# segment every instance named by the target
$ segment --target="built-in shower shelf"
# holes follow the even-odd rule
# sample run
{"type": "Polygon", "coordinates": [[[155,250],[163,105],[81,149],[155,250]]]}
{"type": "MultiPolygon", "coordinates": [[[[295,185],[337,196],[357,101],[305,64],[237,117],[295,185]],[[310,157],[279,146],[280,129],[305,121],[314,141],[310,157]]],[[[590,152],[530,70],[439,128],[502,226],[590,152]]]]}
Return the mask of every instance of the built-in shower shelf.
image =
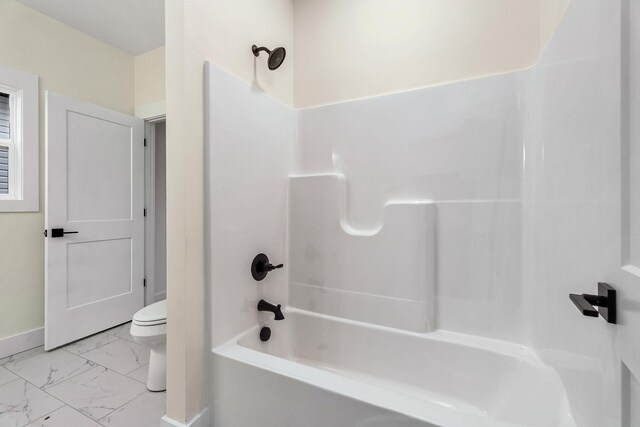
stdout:
{"type": "Polygon", "coordinates": [[[290,305],[311,311],[418,332],[426,332],[434,329],[435,235],[436,208],[433,203],[426,201],[394,201],[386,203],[380,227],[360,230],[349,223],[347,209],[347,184],[345,178],[338,174],[317,175],[290,177],[289,207],[290,271],[290,305]]]}

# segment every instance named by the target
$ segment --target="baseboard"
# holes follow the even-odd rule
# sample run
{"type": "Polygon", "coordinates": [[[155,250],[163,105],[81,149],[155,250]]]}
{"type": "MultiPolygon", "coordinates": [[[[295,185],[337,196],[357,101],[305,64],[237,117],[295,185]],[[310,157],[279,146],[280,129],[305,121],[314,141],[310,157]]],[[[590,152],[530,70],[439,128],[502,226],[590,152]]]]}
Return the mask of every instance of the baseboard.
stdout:
{"type": "Polygon", "coordinates": [[[167,416],[166,415],[162,417],[160,425],[162,427],[210,427],[209,418],[209,408],[205,408],[191,420],[187,423],[183,423],[172,419],[167,416]]]}
{"type": "Polygon", "coordinates": [[[42,327],[1,339],[0,340],[0,358],[3,358],[40,346],[44,344],[44,328],[42,327]]]}

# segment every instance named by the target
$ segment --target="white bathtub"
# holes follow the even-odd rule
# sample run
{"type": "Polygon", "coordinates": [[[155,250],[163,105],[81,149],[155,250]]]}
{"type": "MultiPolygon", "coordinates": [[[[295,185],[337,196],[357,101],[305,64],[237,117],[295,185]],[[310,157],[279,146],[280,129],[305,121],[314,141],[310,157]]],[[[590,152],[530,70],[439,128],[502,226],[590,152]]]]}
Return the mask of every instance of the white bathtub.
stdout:
{"type": "Polygon", "coordinates": [[[268,323],[273,332],[270,341],[264,343],[259,340],[259,325],[213,350],[214,389],[212,393],[213,425],[219,427],[271,426],[276,427],[316,427],[475,426],[575,426],[563,386],[556,372],[541,362],[531,350],[514,344],[443,331],[425,334],[413,333],[289,308],[285,312],[286,320],[268,323]]]}

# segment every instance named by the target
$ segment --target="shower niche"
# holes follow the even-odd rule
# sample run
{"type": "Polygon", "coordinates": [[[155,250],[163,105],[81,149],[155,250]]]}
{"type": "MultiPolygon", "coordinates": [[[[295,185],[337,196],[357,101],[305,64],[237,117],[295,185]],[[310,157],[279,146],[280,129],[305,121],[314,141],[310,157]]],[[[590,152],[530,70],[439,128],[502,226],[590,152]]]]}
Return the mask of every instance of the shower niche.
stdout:
{"type": "Polygon", "coordinates": [[[435,231],[436,211],[435,204],[422,201],[392,201],[385,204],[381,225],[374,229],[355,229],[349,225],[347,210],[347,182],[341,174],[289,177],[289,256],[290,262],[289,305],[322,314],[417,332],[429,332],[435,328],[434,304],[435,294],[435,231]]]}

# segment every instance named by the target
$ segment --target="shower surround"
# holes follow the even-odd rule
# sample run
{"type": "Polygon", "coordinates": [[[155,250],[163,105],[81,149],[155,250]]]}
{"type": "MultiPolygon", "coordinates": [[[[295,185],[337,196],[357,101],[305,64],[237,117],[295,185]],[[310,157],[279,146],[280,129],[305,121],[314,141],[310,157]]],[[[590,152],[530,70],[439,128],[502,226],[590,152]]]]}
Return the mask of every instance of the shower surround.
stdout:
{"type": "Polygon", "coordinates": [[[207,64],[206,81],[207,118],[208,274],[211,296],[211,406],[215,426],[232,427],[259,423],[275,427],[308,413],[305,425],[361,426],[494,425],[617,425],[621,416],[615,407],[619,373],[597,367],[615,365],[615,355],[603,347],[586,344],[606,341],[609,332],[604,322],[586,323],[568,300],[568,294],[605,276],[610,265],[619,261],[620,218],[607,207],[617,199],[620,153],[620,8],[595,0],[574,1],[542,58],[530,70],[302,110],[290,109],[211,64],[207,64]],[[285,266],[257,284],[249,273],[250,261],[261,251],[285,266]],[[284,307],[285,320],[277,322],[254,308],[261,298],[284,307]],[[270,342],[258,341],[259,328],[268,324],[273,333],[270,342]],[[578,160],[583,173],[567,174],[562,168],[578,160]],[[534,395],[520,386],[532,383],[534,395]],[[551,397],[554,404],[538,401],[541,397],[551,397]],[[610,249],[600,257],[599,245],[610,249]]]}

